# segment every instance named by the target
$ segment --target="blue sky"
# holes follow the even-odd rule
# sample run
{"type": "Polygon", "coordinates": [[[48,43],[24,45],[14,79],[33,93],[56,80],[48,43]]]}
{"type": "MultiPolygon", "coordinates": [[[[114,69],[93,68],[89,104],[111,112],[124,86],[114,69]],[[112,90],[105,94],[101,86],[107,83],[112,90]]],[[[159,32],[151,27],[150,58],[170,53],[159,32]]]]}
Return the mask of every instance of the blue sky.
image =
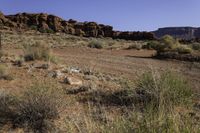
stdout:
{"type": "Polygon", "coordinates": [[[200,0],[0,0],[0,10],[5,14],[14,14],[20,12],[38,13],[43,12],[56,15],[61,17],[67,20],[71,18],[80,21],[97,21],[95,22],[111,25],[113,26],[115,30],[144,31],[148,31],[155,30],[160,27],[177,26],[189,26],[200,27],[200,0]]]}

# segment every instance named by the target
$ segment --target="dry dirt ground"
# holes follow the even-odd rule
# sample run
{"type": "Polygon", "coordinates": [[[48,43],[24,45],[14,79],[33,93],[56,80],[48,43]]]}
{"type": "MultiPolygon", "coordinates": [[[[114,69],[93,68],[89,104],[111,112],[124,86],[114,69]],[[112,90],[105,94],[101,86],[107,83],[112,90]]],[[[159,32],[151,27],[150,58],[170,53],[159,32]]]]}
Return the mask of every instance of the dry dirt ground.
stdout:
{"type": "Polygon", "coordinates": [[[54,49],[54,53],[64,61],[68,65],[81,67],[86,66],[92,69],[102,72],[118,76],[122,76],[126,77],[130,79],[134,79],[143,72],[152,70],[159,71],[175,71],[180,74],[186,77],[191,83],[197,91],[200,91],[200,64],[198,63],[185,62],[173,60],[164,60],[152,59],[151,56],[155,53],[154,51],[146,50],[101,50],[81,47],[66,47],[68,48],[58,49],[54,49]]]}
{"type": "Polygon", "coordinates": [[[23,55],[23,44],[31,44],[37,41],[41,41],[46,44],[51,45],[53,49],[53,53],[61,60],[63,64],[72,67],[89,68],[89,69],[108,74],[118,77],[122,77],[132,79],[130,80],[137,78],[137,76],[142,74],[143,72],[152,70],[159,71],[175,71],[181,75],[188,79],[188,80],[196,91],[200,91],[200,63],[194,62],[185,62],[174,60],[160,60],[151,58],[152,55],[155,54],[155,51],[149,50],[136,50],[132,49],[128,50],[123,50],[134,44],[141,45],[145,44],[147,42],[143,41],[138,42],[136,41],[114,40],[110,39],[111,38],[98,39],[99,42],[102,42],[103,46],[103,49],[98,49],[88,48],[87,46],[93,38],[83,38],[69,35],[61,34],[51,35],[47,34],[25,33],[21,33],[21,34],[13,32],[2,31],[2,42],[3,48],[9,55],[16,56],[23,55]]]}

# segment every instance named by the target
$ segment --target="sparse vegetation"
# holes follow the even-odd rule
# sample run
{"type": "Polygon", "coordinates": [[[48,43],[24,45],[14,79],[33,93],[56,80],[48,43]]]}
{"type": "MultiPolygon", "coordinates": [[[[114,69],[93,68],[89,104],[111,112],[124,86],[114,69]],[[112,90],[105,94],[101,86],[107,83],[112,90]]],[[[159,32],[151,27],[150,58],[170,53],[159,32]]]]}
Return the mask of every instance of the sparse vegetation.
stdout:
{"type": "Polygon", "coordinates": [[[130,45],[129,46],[127,49],[134,49],[138,50],[142,49],[142,45],[138,43],[134,43],[130,45]]]}
{"type": "Polygon", "coordinates": [[[158,53],[159,51],[159,53],[162,52],[170,51],[175,49],[180,45],[179,41],[168,35],[163,36],[160,40],[159,43],[160,44],[155,44],[154,47],[155,51],[156,49],[158,53]]]}
{"type": "Polygon", "coordinates": [[[0,95],[0,116],[1,124],[5,124],[10,123],[17,127],[22,127],[29,131],[32,131],[42,133],[54,130],[54,127],[53,120],[59,117],[59,106],[61,102],[60,98],[62,97],[61,94],[57,97],[58,92],[55,88],[49,87],[51,86],[40,84],[35,84],[35,85],[29,88],[21,97],[17,99],[10,94],[1,92],[0,95]]]}
{"type": "Polygon", "coordinates": [[[38,29],[37,26],[33,25],[29,27],[31,28],[29,29],[33,30],[37,30],[38,29]]]}
{"type": "Polygon", "coordinates": [[[151,41],[149,42],[145,45],[142,46],[142,48],[147,49],[151,49],[149,50],[153,49],[157,49],[155,48],[159,46],[159,42],[157,41],[151,41]]]}
{"type": "Polygon", "coordinates": [[[120,91],[112,93],[100,91],[93,92],[86,96],[89,101],[85,100],[90,103],[89,110],[94,109],[98,107],[97,111],[93,112],[93,111],[89,115],[81,116],[85,118],[83,124],[89,123],[93,125],[85,128],[80,125],[73,126],[67,123],[71,130],[71,132],[75,132],[76,126],[81,131],[87,130],[87,132],[91,132],[95,131],[102,132],[133,132],[144,133],[148,132],[152,133],[161,131],[164,132],[199,132],[199,121],[195,119],[186,111],[192,109],[192,104],[193,94],[189,86],[184,79],[180,78],[175,74],[171,72],[166,72],[160,75],[159,73],[148,72],[143,74],[134,87],[130,87],[128,84],[124,86],[128,88],[125,88],[120,91]],[[105,107],[116,106],[126,112],[118,116],[116,116],[111,120],[107,117],[108,111],[105,107]],[[181,112],[177,111],[177,108],[182,108],[181,112]],[[90,107],[92,105],[99,105],[95,106],[90,107]]]}
{"type": "Polygon", "coordinates": [[[186,45],[181,45],[177,47],[176,50],[179,54],[188,54],[192,52],[192,49],[186,45]]]}
{"type": "MultiPolygon", "coordinates": [[[[98,38],[94,40],[99,41],[104,49],[100,51],[101,55],[93,49],[87,50],[88,43],[93,41],[95,38],[89,38],[79,37],[62,34],[41,34],[31,34],[23,34],[20,36],[17,34],[6,34],[3,40],[5,49],[9,54],[1,59],[1,64],[4,66],[2,70],[10,75],[10,71],[8,69],[12,68],[12,72],[16,79],[12,82],[4,80],[0,80],[1,85],[0,90],[9,90],[9,92],[0,91],[0,132],[7,132],[11,130],[16,133],[18,129],[22,132],[33,132],[37,133],[50,132],[70,132],[68,133],[81,132],[130,133],[134,132],[138,133],[173,132],[199,132],[200,119],[198,97],[195,97],[195,91],[198,91],[199,85],[198,64],[185,62],[180,64],[178,61],[167,61],[168,65],[163,64],[166,61],[159,61],[152,59],[136,59],[134,55],[144,57],[149,57],[156,52],[152,50],[131,51],[125,50],[129,47],[134,49],[144,45],[148,49],[160,49],[166,53],[173,52],[176,56],[178,53],[188,53],[184,48],[189,48],[183,45],[184,49],[178,49],[181,45],[171,46],[170,43],[175,41],[166,41],[166,46],[159,41],[140,41],[114,40],[111,38],[98,38]],[[52,55],[50,46],[55,47],[56,56],[57,55],[64,59],[63,64],[50,64],[44,61],[52,60],[55,56],[52,55]],[[63,82],[66,76],[77,78],[83,81],[81,86],[68,85],[63,82]],[[159,71],[143,73],[149,68],[149,63],[159,71]],[[34,79],[41,81],[45,80],[46,82],[42,84],[35,83],[34,79]],[[182,73],[182,75],[168,71],[165,71],[171,69],[182,73]],[[22,47],[19,45],[24,44],[24,52],[21,56],[22,47]],[[24,62],[24,59],[33,60],[30,62],[24,62]],[[186,80],[182,77],[188,74],[186,80]],[[189,86],[188,82],[193,85],[189,86]],[[65,93],[61,92],[63,89],[65,93]]],[[[169,36],[166,40],[172,40],[169,36]]],[[[182,56],[188,56],[187,54],[182,56]]]]}
{"type": "Polygon", "coordinates": [[[53,123],[52,123],[54,119],[58,118],[59,114],[58,113],[58,104],[59,99],[57,99],[55,90],[51,90],[54,89],[47,85],[40,85],[37,84],[28,89],[28,91],[24,93],[24,95],[20,98],[22,99],[19,104],[18,107],[18,117],[16,121],[18,125],[19,124],[22,125],[27,124],[24,126],[26,126],[36,132],[41,132],[41,133],[49,131],[52,127],[53,129],[53,123]]]}
{"type": "Polygon", "coordinates": [[[95,40],[91,41],[88,45],[88,47],[93,48],[102,49],[103,47],[103,42],[102,41],[95,40]]]}
{"type": "Polygon", "coordinates": [[[0,50],[0,60],[4,55],[4,54],[3,50],[0,50]]]}
{"type": "Polygon", "coordinates": [[[157,108],[161,106],[166,106],[165,108],[168,106],[181,105],[179,104],[185,103],[191,100],[192,95],[191,88],[187,85],[186,81],[176,76],[170,72],[166,72],[161,75],[153,75],[150,73],[146,73],[141,77],[136,85],[136,88],[131,87],[127,85],[122,90],[110,93],[106,93],[102,91],[96,92],[92,92],[91,96],[87,98],[93,101],[100,101],[100,103],[104,103],[108,105],[114,104],[115,105],[127,106],[140,104],[145,105],[151,105],[157,108]]]}
{"type": "Polygon", "coordinates": [[[13,79],[9,72],[8,66],[7,68],[5,65],[0,64],[0,79],[11,80],[13,79]]]}
{"type": "Polygon", "coordinates": [[[52,29],[48,28],[49,29],[39,28],[39,31],[42,33],[54,33],[54,31],[52,29]]]}
{"type": "Polygon", "coordinates": [[[16,104],[18,103],[16,97],[15,97],[9,93],[3,90],[0,90],[0,126],[1,128],[4,124],[8,124],[10,121],[14,121],[17,112],[14,111],[16,104]]]}
{"type": "Polygon", "coordinates": [[[26,61],[37,60],[53,61],[55,60],[55,59],[52,54],[50,46],[49,46],[46,44],[44,44],[40,42],[36,42],[32,44],[28,44],[24,45],[24,57],[26,61]]]}
{"type": "Polygon", "coordinates": [[[197,50],[199,50],[200,52],[200,43],[194,43],[192,44],[191,45],[192,49],[197,50]]]}
{"type": "Polygon", "coordinates": [[[178,52],[180,54],[185,54],[192,53],[192,49],[185,45],[180,44],[178,40],[173,38],[172,36],[167,35],[163,36],[159,41],[151,41],[148,43],[146,44],[148,45],[143,46],[143,48],[150,49],[154,49],[158,52],[158,56],[160,53],[167,52],[178,52]]]}
{"type": "Polygon", "coordinates": [[[187,82],[183,79],[179,77],[178,77],[170,72],[166,72],[161,75],[159,75],[148,73],[143,75],[141,79],[140,79],[136,88],[136,91],[137,93],[142,95],[148,99],[150,99],[145,102],[149,104],[151,104],[155,107],[158,106],[156,107],[166,106],[163,108],[167,109],[167,107],[172,107],[175,105],[179,105],[187,102],[192,99],[192,93],[191,89],[187,84],[187,82]]]}

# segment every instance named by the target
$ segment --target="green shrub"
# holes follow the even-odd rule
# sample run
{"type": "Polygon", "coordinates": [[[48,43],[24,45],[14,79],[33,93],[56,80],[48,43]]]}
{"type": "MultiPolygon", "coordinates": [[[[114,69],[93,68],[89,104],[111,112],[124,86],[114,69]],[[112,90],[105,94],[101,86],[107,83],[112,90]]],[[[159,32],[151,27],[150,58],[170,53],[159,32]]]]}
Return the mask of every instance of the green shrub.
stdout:
{"type": "Polygon", "coordinates": [[[161,44],[162,42],[164,46],[164,48],[169,49],[173,49],[180,45],[179,41],[178,40],[173,38],[173,37],[169,35],[167,35],[163,36],[160,40],[161,44]]]}
{"type": "Polygon", "coordinates": [[[185,45],[181,45],[177,47],[175,51],[176,51],[180,54],[187,54],[192,53],[192,49],[185,45]]]}
{"type": "Polygon", "coordinates": [[[135,49],[140,50],[142,47],[142,45],[137,43],[133,43],[135,44],[131,44],[127,49],[135,49]]]}
{"type": "Polygon", "coordinates": [[[160,42],[156,41],[152,41],[148,43],[143,48],[151,49],[155,49],[157,51],[158,55],[160,53],[173,51],[171,52],[178,52],[180,54],[187,54],[192,53],[192,49],[185,45],[181,45],[177,39],[175,39],[172,37],[168,35],[166,35],[162,37],[159,41],[160,42]]]}
{"type": "Polygon", "coordinates": [[[28,44],[24,45],[24,57],[26,61],[35,60],[46,60],[46,61],[50,59],[52,55],[51,54],[51,49],[48,45],[44,44],[40,43],[42,42],[36,42],[33,44],[28,44]]]}
{"type": "Polygon", "coordinates": [[[33,25],[29,27],[31,28],[29,29],[34,30],[38,30],[37,26],[35,25],[33,25]]]}
{"type": "Polygon", "coordinates": [[[49,29],[39,28],[39,31],[42,33],[55,33],[52,29],[48,28],[49,29]]]}
{"type": "Polygon", "coordinates": [[[91,41],[88,45],[88,47],[93,48],[102,49],[103,47],[103,42],[96,40],[91,41]]]}
{"type": "Polygon", "coordinates": [[[193,50],[200,50],[200,43],[193,43],[191,46],[193,50]]]}
{"type": "Polygon", "coordinates": [[[175,39],[171,36],[170,35],[166,35],[162,37],[159,42],[161,43],[155,47],[155,50],[157,50],[157,52],[162,52],[171,51],[175,49],[180,45],[179,41],[175,39]]]}
{"type": "Polygon", "coordinates": [[[145,45],[142,46],[142,48],[147,49],[155,49],[159,46],[159,42],[157,41],[151,41],[149,42],[145,45]]]}

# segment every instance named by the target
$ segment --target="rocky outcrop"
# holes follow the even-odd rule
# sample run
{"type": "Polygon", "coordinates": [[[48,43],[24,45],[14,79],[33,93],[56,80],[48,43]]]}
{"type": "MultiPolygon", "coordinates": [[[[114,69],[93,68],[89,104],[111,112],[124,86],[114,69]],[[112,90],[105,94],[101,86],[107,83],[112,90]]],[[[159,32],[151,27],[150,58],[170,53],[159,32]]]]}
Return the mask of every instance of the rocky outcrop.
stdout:
{"type": "Polygon", "coordinates": [[[71,19],[67,21],[59,17],[52,15],[42,13],[38,14],[19,13],[19,14],[14,15],[10,15],[4,16],[1,12],[0,17],[0,24],[4,26],[13,27],[20,30],[27,29],[37,30],[41,32],[48,32],[46,33],[53,32],[61,32],[74,35],[88,37],[109,37],[117,39],[136,40],[150,40],[154,39],[154,35],[152,33],[148,32],[126,32],[114,31],[112,26],[100,24],[98,24],[95,22],[78,22],[75,20],[71,19]]]}
{"type": "Polygon", "coordinates": [[[6,18],[2,12],[0,12],[0,28],[8,27],[11,28],[17,27],[17,25],[13,22],[6,18]]]}
{"type": "Polygon", "coordinates": [[[156,35],[155,36],[159,38],[165,35],[170,35],[176,38],[184,39],[186,40],[190,40],[196,38],[200,38],[200,28],[188,27],[167,27],[165,28],[160,28],[156,31],[152,32],[156,35]]]}
{"type": "Polygon", "coordinates": [[[115,32],[114,37],[115,38],[129,40],[153,40],[154,39],[154,35],[152,33],[148,32],[115,32]]]}

